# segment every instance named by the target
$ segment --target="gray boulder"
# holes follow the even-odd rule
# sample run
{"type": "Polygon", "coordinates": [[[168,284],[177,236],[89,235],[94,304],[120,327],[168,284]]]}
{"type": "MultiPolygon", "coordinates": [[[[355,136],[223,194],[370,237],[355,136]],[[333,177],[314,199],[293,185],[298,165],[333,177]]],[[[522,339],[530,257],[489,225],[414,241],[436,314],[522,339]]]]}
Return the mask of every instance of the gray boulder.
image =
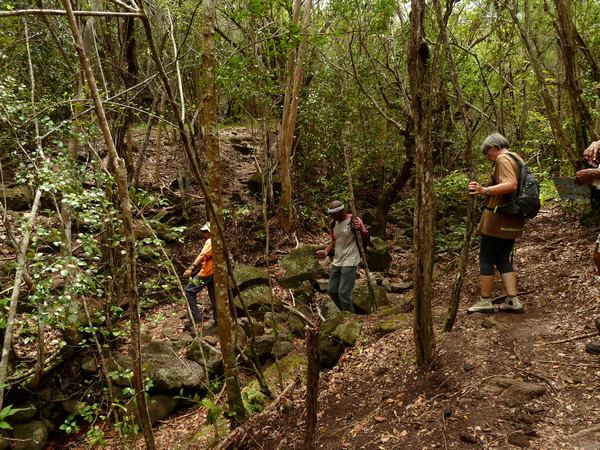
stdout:
{"type": "Polygon", "coordinates": [[[377,272],[388,270],[392,262],[392,258],[389,245],[379,237],[371,236],[370,243],[366,250],[367,256],[367,262],[371,271],[377,272]]]}
{"type": "Polygon", "coordinates": [[[279,342],[275,342],[275,343],[272,349],[271,354],[275,357],[279,359],[283,357],[289,353],[293,348],[293,344],[291,342],[284,340],[279,340],[279,342]]]}
{"type": "MultiPolygon", "coordinates": [[[[355,284],[353,291],[353,304],[357,313],[370,314],[373,310],[373,304],[367,281],[360,281],[355,284]]],[[[389,301],[385,290],[383,287],[374,285],[375,302],[379,308],[380,307],[389,305],[389,301]]]]}
{"type": "Polygon", "coordinates": [[[220,350],[215,347],[204,340],[194,339],[186,350],[186,357],[190,360],[202,365],[206,364],[208,370],[210,375],[221,375],[223,372],[223,358],[220,350]]]}
{"type": "Polygon", "coordinates": [[[340,313],[339,309],[331,299],[330,299],[323,305],[322,310],[322,314],[326,321],[327,320],[332,319],[340,313]]]}
{"type": "Polygon", "coordinates": [[[264,334],[265,330],[265,325],[257,320],[251,318],[245,317],[240,317],[238,320],[238,324],[244,331],[247,336],[251,336],[253,330],[255,336],[259,336],[264,334]]]}
{"type": "MultiPolygon", "coordinates": [[[[259,310],[270,310],[272,301],[275,310],[281,309],[281,301],[276,297],[273,294],[269,287],[264,285],[259,285],[243,290],[241,294],[244,300],[247,309],[251,312],[255,312],[259,310]]],[[[237,310],[241,313],[244,313],[239,294],[234,299],[234,304],[237,310]]]]}
{"type": "MultiPolygon", "coordinates": [[[[154,389],[170,391],[185,388],[196,390],[201,389],[206,382],[203,368],[196,362],[189,360],[182,360],[175,352],[171,344],[167,342],[153,342],[142,349],[142,364],[144,371],[144,376],[150,377],[154,389]]],[[[114,362],[117,368],[123,370],[132,368],[132,362],[130,356],[125,354],[117,354],[114,358],[114,362]]],[[[114,382],[121,386],[129,386],[131,382],[129,378],[123,377],[117,377],[114,382]]]]}
{"type": "MultiPolygon", "coordinates": [[[[286,325],[294,336],[299,337],[303,337],[304,335],[306,323],[296,314],[290,311],[287,315],[286,325]]],[[[310,317],[311,311],[304,305],[300,304],[295,308],[303,314],[308,317],[310,317]]]]}
{"type": "Polygon", "coordinates": [[[240,291],[256,285],[264,285],[268,286],[269,282],[269,275],[266,271],[253,266],[245,265],[236,265],[234,269],[234,276],[240,291]]]}
{"type": "Polygon", "coordinates": [[[153,395],[148,399],[147,403],[147,407],[151,423],[154,424],[170,415],[176,407],[179,401],[171,396],[165,395],[153,395]]]}
{"type": "Polygon", "coordinates": [[[315,256],[315,252],[319,249],[315,246],[302,246],[293,250],[281,259],[281,265],[286,273],[279,279],[279,283],[286,288],[296,288],[305,280],[315,281],[320,278],[327,276],[315,256]]]}
{"type": "Polygon", "coordinates": [[[412,281],[392,283],[389,279],[385,278],[381,284],[387,292],[394,293],[400,293],[410,289],[413,287],[412,281]]]}
{"type": "MultiPolygon", "coordinates": [[[[256,338],[255,345],[254,349],[259,360],[264,361],[270,357],[273,348],[275,344],[276,340],[275,336],[271,335],[264,335],[256,338]]],[[[246,352],[250,352],[249,348],[246,352]]]]}
{"type": "Polygon", "coordinates": [[[48,439],[48,431],[41,421],[33,421],[17,425],[14,429],[15,450],[41,450],[45,445],[48,439]]]}
{"type": "MultiPolygon", "coordinates": [[[[262,175],[259,173],[255,173],[248,178],[247,182],[248,190],[253,194],[259,197],[263,196],[262,195],[262,175]]],[[[281,192],[281,180],[277,177],[272,177],[273,192],[276,194],[281,192]]]]}
{"type": "Polygon", "coordinates": [[[319,336],[320,350],[320,358],[319,365],[321,370],[333,368],[337,363],[344,349],[344,344],[338,339],[333,336],[335,330],[344,320],[344,313],[339,312],[331,318],[322,323],[319,336]]]}

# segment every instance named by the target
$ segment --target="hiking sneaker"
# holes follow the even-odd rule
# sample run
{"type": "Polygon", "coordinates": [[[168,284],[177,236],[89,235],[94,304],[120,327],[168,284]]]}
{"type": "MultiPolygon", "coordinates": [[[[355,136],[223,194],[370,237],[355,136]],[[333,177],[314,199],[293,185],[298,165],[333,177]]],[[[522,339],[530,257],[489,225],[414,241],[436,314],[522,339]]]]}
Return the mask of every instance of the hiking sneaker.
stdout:
{"type": "Polygon", "coordinates": [[[495,312],[494,306],[493,306],[491,298],[481,298],[476,304],[468,308],[467,311],[468,314],[475,313],[484,313],[491,314],[495,312]]]}
{"type": "Polygon", "coordinates": [[[588,353],[596,355],[600,355],[600,341],[596,341],[594,342],[590,342],[586,344],[585,351],[588,353]]]}
{"type": "Polygon", "coordinates": [[[524,307],[520,302],[517,297],[507,297],[504,301],[499,307],[499,311],[503,312],[516,313],[524,313],[524,307]]]}

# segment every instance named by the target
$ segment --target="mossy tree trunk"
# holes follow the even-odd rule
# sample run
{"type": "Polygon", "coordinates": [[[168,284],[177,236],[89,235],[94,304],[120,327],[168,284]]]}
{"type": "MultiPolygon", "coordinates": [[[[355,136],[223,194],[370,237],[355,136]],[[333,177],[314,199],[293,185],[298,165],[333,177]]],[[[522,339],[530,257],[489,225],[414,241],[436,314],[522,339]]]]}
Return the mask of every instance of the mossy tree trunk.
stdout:
{"type": "MultiPolygon", "coordinates": [[[[211,222],[222,226],[221,167],[217,121],[215,73],[216,65],[214,36],[216,17],[216,0],[203,0],[204,11],[203,34],[202,73],[203,98],[202,125],[208,157],[208,179],[210,200],[214,207],[211,212],[211,222]]],[[[213,254],[215,289],[219,335],[224,365],[224,376],[228,398],[230,423],[235,426],[241,423],[245,418],[246,413],[241,394],[239,377],[237,371],[235,351],[232,335],[232,327],[228,304],[229,300],[228,273],[225,259],[224,244],[219,233],[211,233],[213,254]]]]}
{"type": "Polygon", "coordinates": [[[428,367],[433,360],[435,353],[435,342],[432,323],[431,301],[435,238],[434,234],[435,200],[433,188],[433,163],[431,137],[431,115],[430,104],[431,68],[429,64],[429,50],[425,37],[424,23],[425,9],[425,0],[411,0],[410,20],[411,28],[408,62],[410,91],[411,95],[411,113],[415,128],[415,202],[413,247],[415,264],[413,275],[415,312],[414,317],[414,335],[416,350],[416,359],[418,367],[428,367]]]}

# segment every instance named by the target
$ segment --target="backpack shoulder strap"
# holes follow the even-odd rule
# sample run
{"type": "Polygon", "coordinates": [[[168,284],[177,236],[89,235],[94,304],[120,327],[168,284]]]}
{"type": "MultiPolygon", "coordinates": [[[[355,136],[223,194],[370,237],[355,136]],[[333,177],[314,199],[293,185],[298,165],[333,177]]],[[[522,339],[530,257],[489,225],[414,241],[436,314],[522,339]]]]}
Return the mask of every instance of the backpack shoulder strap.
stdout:
{"type": "Polygon", "coordinates": [[[521,162],[520,158],[518,158],[515,154],[511,152],[507,152],[507,154],[516,164],[518,169],[521,170],[521,169],[525,164],[521,162]]]}

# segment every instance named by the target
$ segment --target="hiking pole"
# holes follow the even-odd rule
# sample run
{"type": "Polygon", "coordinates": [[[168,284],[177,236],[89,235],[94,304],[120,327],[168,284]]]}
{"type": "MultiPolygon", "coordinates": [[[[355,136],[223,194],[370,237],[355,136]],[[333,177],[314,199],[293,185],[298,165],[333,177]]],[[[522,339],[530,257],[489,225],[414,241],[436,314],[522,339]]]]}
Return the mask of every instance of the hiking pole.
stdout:
{"type": "MultiPolygon", "coordinates": [[[[364,247],[360,230],[355,229],[351,223],[351,227],[354,233],[364,267],[367,279],[367,284],[373,309],[375,312],[378,308],[375,296],[375,290],[368,266],[366,254],[366,250],[364,247]]],[[[350,205],[353,217],[353,218],[358,217],[356,212],[351,171],[348,154],[344,137],[342,132],[342,145],[343,151],[347,174],[347,179],[350,196],[350,205]]]]}

